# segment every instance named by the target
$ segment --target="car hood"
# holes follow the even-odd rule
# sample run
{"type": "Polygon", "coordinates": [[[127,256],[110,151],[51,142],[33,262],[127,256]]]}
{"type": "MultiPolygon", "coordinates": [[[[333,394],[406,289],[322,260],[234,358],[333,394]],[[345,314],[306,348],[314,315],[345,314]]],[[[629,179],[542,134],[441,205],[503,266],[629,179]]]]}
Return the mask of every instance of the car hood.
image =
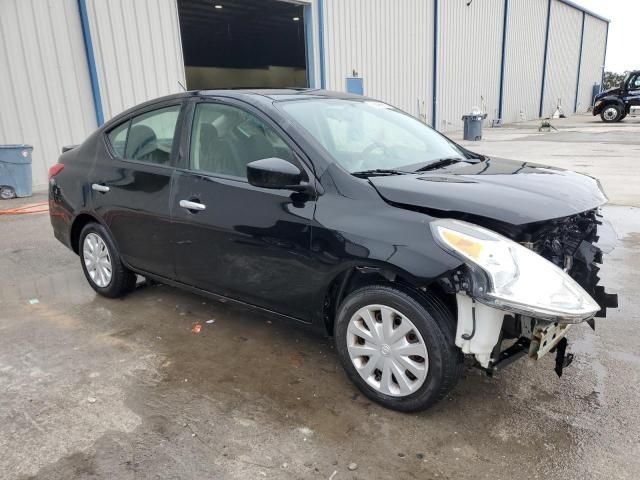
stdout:
{"type": "Polygon", "coordinates": [[[475,164],[462,162],[443,169],[416,174],[370,177],[369,180],[384,199],[395,204],[426,209],[435,216],[468,215],[487,218],[514,225],[520,225],[569,216],[598,207],[608,201],[598,181],[591,177],[571,171],[531,163],[492,158],[475,164]]]}
{"type": "Polygon", "coordinates": [[[615,87],[613,88],[612,88],[595,95],[594,100],[597,100],[596,101],[609,95],[618,95],[622,92],[620,87],[615,87]]]}

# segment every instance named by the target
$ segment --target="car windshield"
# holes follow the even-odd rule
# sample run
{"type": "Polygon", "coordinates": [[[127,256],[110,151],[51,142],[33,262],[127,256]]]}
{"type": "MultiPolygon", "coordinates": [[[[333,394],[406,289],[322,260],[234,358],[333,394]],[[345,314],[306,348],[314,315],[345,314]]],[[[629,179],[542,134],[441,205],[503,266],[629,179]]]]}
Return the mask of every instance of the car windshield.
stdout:
{"type": "Polygon", "coordinates": [[[435,162],[463,160],[466,156],[456,145],[417,119],[382,102],[363,99],[314,99],[282,102],[277,105],[318,141],[329,153],[334,161],[351,173],[376,170],[390,170],[415,171],[435,162]]]}

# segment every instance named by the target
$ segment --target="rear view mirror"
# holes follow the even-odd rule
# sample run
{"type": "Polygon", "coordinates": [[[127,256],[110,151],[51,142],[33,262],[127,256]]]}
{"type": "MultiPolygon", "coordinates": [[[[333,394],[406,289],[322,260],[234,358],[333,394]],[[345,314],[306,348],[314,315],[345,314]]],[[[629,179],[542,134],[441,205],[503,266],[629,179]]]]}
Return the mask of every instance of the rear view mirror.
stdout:
{"type": "Polygon", "coordinates": [[[279,158],[267,158],[254,161],[247,164],[247,177],[250,184],[257,187],[273,189],[287,189],[297,191],[306,190],[306,186],[301,183],[303,175],[301,171],[298,167],[287,161],[279,158]]]}

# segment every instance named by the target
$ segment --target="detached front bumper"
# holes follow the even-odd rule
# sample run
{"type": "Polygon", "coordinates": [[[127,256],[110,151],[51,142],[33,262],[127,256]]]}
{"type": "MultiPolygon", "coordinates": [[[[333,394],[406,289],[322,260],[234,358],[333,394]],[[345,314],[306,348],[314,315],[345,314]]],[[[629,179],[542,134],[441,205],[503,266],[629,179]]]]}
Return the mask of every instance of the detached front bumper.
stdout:
{"type": "Polygon", "coordinates": [[[456,335],[456,344],[464,353],[473,355],[481,368],[490,375],[499,368],[503,368],[517,359],[526,356],[535,361],[550,353],[556,353],[555,372],[561,377],[564,368],[572,362],[574,356],[566,352],[567,345],[566,334],[574,324],[551,322],[525,317],[516,318],[503,311],[481,304],[465,294],[457,293],[458,319],[456,335]],[[501,348],[506,337],[514,337],[514,331],[518,331],[517,339],[504,349],[501,348]]]}

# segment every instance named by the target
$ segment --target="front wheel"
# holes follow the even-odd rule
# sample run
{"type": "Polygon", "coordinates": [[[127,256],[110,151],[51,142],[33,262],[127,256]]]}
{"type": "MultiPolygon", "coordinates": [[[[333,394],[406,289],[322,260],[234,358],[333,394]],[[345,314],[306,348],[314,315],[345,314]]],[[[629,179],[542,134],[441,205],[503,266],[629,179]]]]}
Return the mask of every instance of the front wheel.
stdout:
{"type": "Polygon", "coordinates": [[[105,227],[97,223],[89,223],[82,230],[80,236],[79,252],[83,271],[91,287],[98,293],[106,297],[113,298],[121,297],[134,289],[136,282],[136,275],[125,267],[122,262],[113,240],[105,227]]]}
{"type": "Polygon", "coordinates": [[[455,322],[451,313],[438,298],[430,294],[410,294],[390,286],[368,286],[355,291],[345,299],[339,310],[335,326],[335,342],[341,362],[348,376],[368,398],[388,408],[406,412],[424,410],[443,398],[455,385],[461,375],[463,356],[454,343],[455,322]]]}
{"type": "Polygon", "coordinates": [[[600,115],[603,122],[608,123],[614,123],[620,121],[624,117],[624,113],[622,109],[617,105],[609,105],[604,108],[600,115]]]}

